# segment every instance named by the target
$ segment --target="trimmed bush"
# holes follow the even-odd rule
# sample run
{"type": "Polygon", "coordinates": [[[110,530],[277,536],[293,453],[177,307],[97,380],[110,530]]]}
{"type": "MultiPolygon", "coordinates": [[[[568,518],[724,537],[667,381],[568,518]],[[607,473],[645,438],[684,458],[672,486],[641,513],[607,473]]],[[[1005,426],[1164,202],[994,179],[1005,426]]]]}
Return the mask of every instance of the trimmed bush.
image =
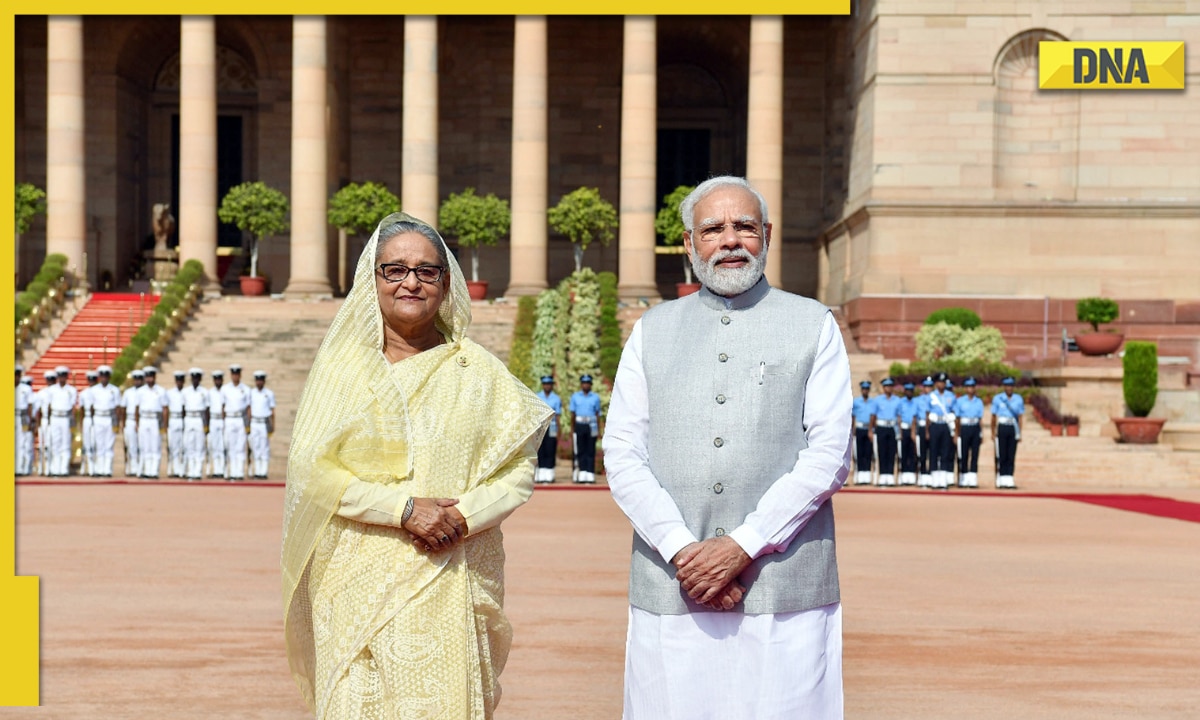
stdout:
{"type": "Polygon", "coordinates": [[[535,376],[532,367],[533,336],[537,304],[537,296],[521,296],[518,302],[518,310],[508,362],[509,371],[523,383],[532,389],[540,389],[539,377],[535,376]]]}
{"type": "Polygon", "coordinates": [[[1152,342],[1128,341],[1125,345],[1123,361],[1123,387],[1125,403],[1133,417],[1147,417],[1153,409],[1157,399],[1158,379],[1157,344],[1152,342]]]}
{"type": "Polygon", "coordinates": [[[614,273],[605,271],[598,274],[600,293],[600,373],[610,381],[614,379],[620,359],[622,349],[620,325],[617,317],[618,297],[618,279],[614,273]]]}
{"type": "Polygon", "coordinates": [[[1099,332],[1099,325],[1112,322],[1119,317],[1119,304],[1110,299],[1097,297],[1079,299],[1076,304],[1077,321],[1088,322],[1094,332],[1099,332]]]}
{"type": "Polygon", "coordinates": [[[977,313],[965,308],[951,307],[953,308],[944,308],[933,312],[925,320],[925,325],[934,325],[941,323],[958,326],[964,330],[970,330],[981,326],[982,322],[977,313]]]}

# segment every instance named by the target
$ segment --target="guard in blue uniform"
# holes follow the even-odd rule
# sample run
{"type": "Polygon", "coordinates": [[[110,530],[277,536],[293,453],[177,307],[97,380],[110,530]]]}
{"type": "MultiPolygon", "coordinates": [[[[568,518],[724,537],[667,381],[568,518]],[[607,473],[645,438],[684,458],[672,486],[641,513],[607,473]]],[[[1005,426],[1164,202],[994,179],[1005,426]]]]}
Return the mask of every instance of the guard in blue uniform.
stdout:
{"type": "Polygon", "coordinates": [[[997,468],[996,489],[1016,489],[1014,478],[1015,455],[1021,436],[1022,419],[1024,408],[1023,398],[1015,392],[1015,381],[1009,376],[1002,380],[1003,392],[994,396],[991,404],[992,420],[991,427],[995,445],[997,468]]]}
{"type": "Polygon", "coordinates": [[[922,382],[922,395],[916,398],[916,410],[915,414],[917,426],[915,432],[919,464],[919,487],[932,487],[932,478],[930,471],[929,434],[927,418],[929,410],[929,396],[933,389],[934,383],[931,376],[927,376],[922,382]]]}
{"type": "Polygon", "coordinates": [[[855,441],[854,447],[856,463],[855,485],[871,484],[873,458],[870,428],[873,407],[870,395],[871,381],[866,381],[860,382],[861,396],[853,400],[853,409],[855,441]]]}
{"type": "Polygon", "coordinates": [[[534,479],[535,483],[553,483],[555,479],[556,456],[559,422],[563,409],[561,398],[553,391],[554,381],[552,376],[541,376],[542,390],[535,394],[552,409],[554,413],[548,430],[543,438],[538,450],[538,464],[534,479]]]}
{"type": "Polygon", "coordinates": [[[946,489],[952,480],[954,472],[954,455],[951,426],[954,421],[952,409],[955,399],[954,394],[945,387],[947,379],[946,373],[938,373],[934,378],[934,390],[929,394],[927,419],[929,436],[930,469],[932,481],[931,486],[936,489],[946,489]]]}
{"type": "Polygon", "coordinates": [[[576,470],[574,481],[578,483],[595,483],[595,447],[598,434],[598,423],[601,410],[601,400],[599,395],[592,391],[592,376],[586,374],[580,377],[581,389],[573,394],[569,403],[569,409],[573,416],[573,422],[575,446],[576,470]]]}
{"type": "Polygon", "coordinates": [[[904,395],[900,398],[899,411],[899,435],[900,485],[913,485],[917,484],[918,455],[915,442],[916,430],[916,415],[920,399],[914,397],[915,386],[911,383],[905,383],[903,387],[904,395]]]}
{"type": "Polygon", "coordinates": [[[895,471],[895,463],[897,448],[896,430],[899,424],[899,416],[901,399],[893,394],[894,381],[891,377],[883,379],[881,385],[885,394],[872,398],[872,413],[870,427],[873,434],[873,446],[878,459],[878,486],[896,486],[895,471]]]}
{"type": "Polygon", "coordinates": [[[978,464],[981,441],[981,426],[984,410],[983,401],[976,396],[976,380],[969,376],[964,382],[965,395],[958,397],[952,409],[957,425],[956,442],[958,450],[960,487],[978,488],[978,464]]]}

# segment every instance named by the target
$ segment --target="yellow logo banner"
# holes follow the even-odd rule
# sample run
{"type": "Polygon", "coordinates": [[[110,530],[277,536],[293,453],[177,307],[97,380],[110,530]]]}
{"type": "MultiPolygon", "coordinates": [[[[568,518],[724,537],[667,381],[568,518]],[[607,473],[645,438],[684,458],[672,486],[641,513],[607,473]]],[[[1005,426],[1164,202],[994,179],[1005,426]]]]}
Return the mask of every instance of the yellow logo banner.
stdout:
{"type": "Polygon", "coordinates": [[[1039,43],[1039,89],[1140,90],[1182,90],[1185,86],[1185,58],[1184,43],[1177,41],[1156,41],[1134,42],[1119,41],[1085,42],[1044,41],[1039,43]]]}

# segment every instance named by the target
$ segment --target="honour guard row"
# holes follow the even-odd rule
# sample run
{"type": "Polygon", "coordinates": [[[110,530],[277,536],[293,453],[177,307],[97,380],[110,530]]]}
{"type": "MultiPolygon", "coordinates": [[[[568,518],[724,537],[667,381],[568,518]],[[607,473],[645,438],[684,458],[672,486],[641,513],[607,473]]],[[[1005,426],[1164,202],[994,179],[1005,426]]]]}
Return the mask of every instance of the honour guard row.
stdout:
{"type": "MultiPolygon", "coordinates": [[[[572,414],[572,446],[573,454],[572,481],[579,484],[595,484],[595,452],[599,431],[599,421],[601,414],[601,398],[592,388],[593,376],[585,374],[580,377],[580,389],[571,396],[567,409],[572,414]]],[[[558,434],[563,408],[562,400],[554,391],[554,377],[544,375],[541,379],[542,390],[536,394],[554,411],[550,427],[543,439],[538,451],[538,464],[534,482],[541,484],[554,483],[558,434]]]]}
{"type": "Polygon", "coordinates": [[[266,479],[270,460],[269,438],[274,428],[275,395],[266,385],[266,372],[255,372],[253,389],[240,381],[241,365],[230,365],[231,382],[225,384],[223,370],[213,371],[211,388],[202,386],[204,373],[200,368],[174,372],[175,386],[167,390],[157,383],[157,368],[149,367],[130,373],[133,384],[122,392],[110,382],[112,370],[107,364],[87,373],[88,387],[78,392],[67,381],[71,370],[63,365],[45,374],[46,386],[36,392],[21,366],[16,367],[16,474],[64,477],[70,474],[71,442],[76,420],[80,423],[82,446],[82,474],[97,477],[112,477],[116,439],[119,434],[123,440],[125,476],[157,479],[162,469],[165,434],[167,476],[198,480],[206,476],[234,481],[245,479],[247,472],[258,479],[266,479]]]}
{"type": "MultiPolygon", "coordinates": [[[[870,381],[860,383],[861,397],[855,398],[853,407],[855,440],[853,447],[857,472],[854,481],[856,485],[877,484],[881,486],[912,485],[940,489],[951,487],[978,488],[978,462],[982,439],[984,403],[976,394],[976,380],[968,377],[963,383],[965,394],[958,396],[950,389],[950,381],[944,372],[922,381],[922,394],[914,397],[915,386],[910,382],[903,385],[903,396],[894,395],[894,381],[888,377],[881,382],[883,394],[870,397],[870,381]]],[[[1020,439],[1024,402],[1016,392],[1013,378],[1002,380],[1002,392],[993,397],[991,404],[991,431],[996,471],[995,488],[1015,490],[1014,471],[1016,448],[1020,439]]]]}

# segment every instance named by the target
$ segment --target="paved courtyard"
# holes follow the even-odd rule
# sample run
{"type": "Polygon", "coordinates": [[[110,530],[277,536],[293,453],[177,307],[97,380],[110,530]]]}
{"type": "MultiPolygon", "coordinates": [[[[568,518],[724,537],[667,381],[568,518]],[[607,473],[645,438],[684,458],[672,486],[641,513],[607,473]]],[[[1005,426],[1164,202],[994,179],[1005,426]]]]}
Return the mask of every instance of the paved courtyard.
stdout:
{"type": "MultiPolygon", "coordinates": [[[[835,498],[844,607],[846,716],[850,718],[996,719],[1195,718],[1200,698],[1200,524],[1047,497],[934,495],[845,492],[835,498]]],[[[282,492],[279,486],[163,485],[30,485],[18,487],[18,572],[42,576],[42,709],[0,709],[0,718],[306,718],[283,657],[278,565],[282,492]]],[[[508,609],[516,637],[498,717],[507,720],[619,718],[626,612],[625,589],[630,530],[604,490],[542,490],[506,524],[508,609]]],[[[1200,489],[1169,492],[1169,496],[1200,503],[1200,489]]]]}

